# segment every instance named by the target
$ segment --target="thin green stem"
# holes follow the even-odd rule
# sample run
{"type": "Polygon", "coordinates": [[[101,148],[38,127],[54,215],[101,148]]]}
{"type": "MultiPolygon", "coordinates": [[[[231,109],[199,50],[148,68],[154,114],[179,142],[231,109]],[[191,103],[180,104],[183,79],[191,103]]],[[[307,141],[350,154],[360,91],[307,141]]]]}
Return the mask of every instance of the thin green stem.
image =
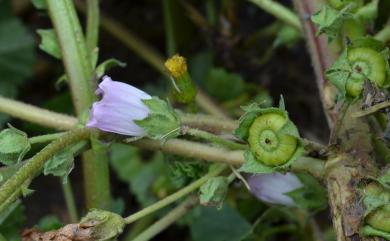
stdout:
{"type": "Polygon", "coordinates": [[[131,226],[131,228],[128,233],[127,233],[123,239],[125,241],[131,241],[147,228],[154,222],[155,219],[153,214],[150,215],[145,217],[137,222],[131,226]]]}
{"type": "Polygon", "coordinates": [[[28,104],[0,96],[0,112],[5,113],[13,117],[17,118],[37,124],[47,127],[56,129],[61,130],[68,130],[76,127],[78,120],[74,117],[63,114],[61,114],[44,109],[28,104]]]}
{"type": "Polygon", "coordinates": [[[33,144],[44,143],[52,141],[61,137],[66,133],[64,132],[62,133],[58,133],[42,135],[29,138],[30,145],[31,144],[33,144]]]}
{"type": "MultiPolygon", "coordinates": [[[[16,190],[20,190],[21,186],[25,183],[33,178],[38,174],[39,174],[45,163],[48,160],[52,157],[57,153],[65,148],[82,140],[90,138],[91,133],[91,129],[82,128],[84,129],[77,129],[69,132],[59,139],[51,143],[44,148],[23,165],[13,176],[6,180],[6,181],[0,188],[0,205],[7,201],[7,200],[16,190]]],[[[0,212],[2,211],[0,208],[0,212]]]]}
{"type": "MultiPolygon", "coordinates": [[[[78,221],[78,214],[75,201],[71,184],[70,180],[68,180],[67,183],[62,183],[61,182],[64,197],[70,220],[71,223],[77,223],[78,221]]],[[[62,178],[59,180],[62,182],[62,178]]]]}
{"type": "Polygon", "coordinates": [[[246,148],[247,147],[246,145],[227,140],[219,136],[202,130],[190,128],[185,126],[183,126],[181,131],[183,135],[189,135],[206,140],[228,148],[234,150],[242,150],[246,148]]]}
{"type": "Polygon", "coordinates": [[[163,143],[156,141],[147,139],[144,139],[129,143],[131,144],[144,149],[151,150],[160,150],[164,152],[174,154],[191,158],[199,159],[212,162],[217,162],[224,163],[232,165],[239,165],[244,163],[244,151],[240,150],[236,150],[234,151],[222,148],[214,147],[206,144],[202,144],[197,142],[178,139],[171,139],[163,143]]]}
{"type": "Polygon", "coordinates": [[[143,232],[136,237],[133,241],[147,241],[151,239],[160,233],[183,216],[195,206],[197,202],[197,198],[191,197],[185,200],[185,201],[175,208],[171,210],[168,214],[163,217],[143,232]]]}
{"type": "Polygon", "coordinates": [[[182,123],[185,125],[192,127],[209,131],[217,133],[222,132],[231,132],[238,128],[238,122],[230,119],[222,118],[209,115],[197,114],[193,114],[181,113],[180,116],[182,123]]]}
{"type": "Polygon", "coordinates": [[[215,1],[213,0],[207,0],[206,3],[206,13],[208,21],[211,24],[209,25],[215,26],[217,22],[217,18],[215,5],[215,1]]]}
{"type": "Polygon", "coordinates": [[[96,49],[98,45],[99,27],[99,0],[87,0],[87,18],[86,41],[87,47],[91,55],[91,53],[96,49]]]}
{"type": "MultiPolygon", "coordinates": [[[[47,0],[48,10],[56,32],[61,47],[65,71],[68,78],[75,107],[78,117],[82,116],[90,107],[96,98],[94,94],[94,87],[92,79],[93,73],[92,62],[90,56],[76,12],[75,7],[72,0],[47,0]]],[[[83,153],[83,169],[86,194],[86,200],[87,208],[100,208],[105,209],[109,207],[111,201],[108,165],[108,157],[107,150],[98,145],[94,142],[91,142],[92,150],[83,153]]],[[[97,15],[96,8],[93,13],[97,15]]],[[[94,22],[98,16],[94,16],[94,22]]],[[[92,34],[91,36],[98,37],[92,34]]]]}
{"type": "Polygon", "coordinates": [[[175,54],[177,52],[176,48],[175,31],[174,27],[173,4],[175,4],[175,0],[164,0],[162,4],[163,6],[164,23],[165,31],[166,52],[167,56],[171,56],[175,54]]]}
{"type": "MultiPolygon", "coordinates": [[[[163,143],[153,140],[143,139],[129,143],[131,144],[144,149],[151,150],[159,150],[163,152],[170,153],[191,158],[199,159],[206,161],[224,163],[230,165],[241,165],[245,162],[244,155],[244,151],[240,150],[236,150],[234,151],[210,146],[206,144],[201,144],[196,142],[178,139],[171,139],[163,143]]],[[[324,161],[315,158],[305,157],[301,157],[293,162],[291,167],[292,171],[307,172],[321,180],[324,175],[324,161]]]]}
{"type": "Polygon", "coordinates": [[[248,0],[253,3],[283,22],[296,29],[299,31],[302,31],[302,26],[300,22],[299,17],[292,11],[288,8],[284,6],[276,1],[270,0],[248,0]]]}
{"type": "Polygon", "coordinates": [[[141,218],[150,214],[178,200],[196,190],[211,178],[216,176],[220,174],[226,167],[225,165],[221,165],[209,171],[209,173],[187,186],[172,194],[150,206],[145,208],[140,211],[125,218],[126,225],[136,221],[141,218]]]}
{"type": "MultiPolygon", "coordinates": [[[[75,117],[50,111],[42,108],[25,103],[0,96],[0,111],[13,117],[44,126],[60,130],[69,130],[76,127],[78,121],[75,117]]],[[[200,114],[188,114],[184,113],[180,115],[183,124],[193,127],[207,130],[215,132],[221,132],[223,131],[230,132],[238,127],[238,122],[226,118],[222,118],[210,115],[200,114]]]]}
{"type": "Polygon", "coordinates": [[[389,41],[390,39],[390,24],[387,24],[384,28],[375,35],[374,38],[380,41],[385,42],[389,41]]]}

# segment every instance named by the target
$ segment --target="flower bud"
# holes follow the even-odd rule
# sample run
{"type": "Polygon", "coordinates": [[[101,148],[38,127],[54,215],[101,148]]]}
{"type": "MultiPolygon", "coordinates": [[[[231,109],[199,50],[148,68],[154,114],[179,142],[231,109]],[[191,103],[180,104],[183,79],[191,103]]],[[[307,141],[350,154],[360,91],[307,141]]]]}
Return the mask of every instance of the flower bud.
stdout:
{"type": "Polygon", "coordinates": [[[180,103],[186,104],[191,102],[195,99],[197,91],[195,86],[188,72],[187,64],[185,58],[177,54],[170,58],[165,62],[165,66],[168,72],[171,77],[173,86],[173,95],[176,100],[180,103]]]}

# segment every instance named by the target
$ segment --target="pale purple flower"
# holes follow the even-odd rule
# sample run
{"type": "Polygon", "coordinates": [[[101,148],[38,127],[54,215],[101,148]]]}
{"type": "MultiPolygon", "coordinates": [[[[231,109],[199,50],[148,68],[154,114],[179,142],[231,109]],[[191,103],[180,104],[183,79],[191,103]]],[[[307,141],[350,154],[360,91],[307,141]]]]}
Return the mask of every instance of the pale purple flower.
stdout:
{"type": "Polygon", "coordinates": [[[104,76],[95,93],[102,96],[101,100],[93,104],[89,120],[86,126],[92,128],[97,128],[104,131],[109,132],[132,136],[140,136],[144,135],[144,130],[133,122],[135,120],[141,120],[148,116],[149,110],[147,106],[141,101],[152,97],[144,92],[130,85],[117,81],[113,81],[109,76],[104,76]]]}
{"type": "Polygon", "coordinates": [[[296,189],[303,187],[303,185],[297,177],[292,173],[284,173],[286,174],[278,173],[268,173],[266,174],[255,174],[248,177],[247,180],[252,194],[262,201],[274,204],[279,204],[289,206],[296,206],[292,198],[285,194],[296,189]]]}

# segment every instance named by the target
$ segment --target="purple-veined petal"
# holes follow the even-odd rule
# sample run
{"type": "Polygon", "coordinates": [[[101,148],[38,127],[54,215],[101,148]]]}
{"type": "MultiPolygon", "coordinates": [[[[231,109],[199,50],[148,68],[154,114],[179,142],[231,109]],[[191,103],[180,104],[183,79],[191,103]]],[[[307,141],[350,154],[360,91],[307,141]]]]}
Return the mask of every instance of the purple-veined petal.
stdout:
{"type": "Polygon", "coordinates": [[[292,198],[285,194],[289,192],[302,187],[303,185],[297,177],[292,173],[288,173],[284,174],[280,173],[270,173],[268,174],[255,174],[248,177],[248,183],[251,189],[251,193],[259,199],[265,202],[284,205],[289,206],[296,206],[292,198]]]}

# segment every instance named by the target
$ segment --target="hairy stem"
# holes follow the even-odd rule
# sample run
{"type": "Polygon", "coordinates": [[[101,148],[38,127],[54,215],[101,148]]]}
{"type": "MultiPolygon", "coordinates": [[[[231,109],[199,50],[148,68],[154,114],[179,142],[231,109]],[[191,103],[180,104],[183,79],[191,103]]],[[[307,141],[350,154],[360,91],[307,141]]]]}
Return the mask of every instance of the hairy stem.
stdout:
{"type": "Polygon", "coordinates": [[[302,26],[300,22],[299,17],[292,11],[286,7],[276,1],[270,0],[248,0],[251,2],[255,4],[278,19],[299,31],[302,31],[302,26]]]}
{"type": "MultiPolygon", "coordinates": [[[[94,94],[94,84],[92,80],[93,73],[91,57],[86,44],[73,2],[72,0],[47,0],[48,10],[52,21],[61,47],[65,71],[69,82],[74,104],[78,117],[82,116],[90,107],[92,103],[96,98],[94,94]]],[[[111,199],[108,166],[108,158],[107,151],[100,147],[95,146],[95,142],[92,142],[92,150],[83,153],[83,168],[86,196],[86,202],[87,208],[100,208],[105,209],[109,207],[111,199]]],[[[95,42],[96,35],[93,32],[90,34],[95,42]]],[[[96,9],[93,9],[93,15],[97,14],[96,9]]],[[[92,18],[97,21],[95,16],[92,18]]],[[[92,27],[90,30],[95,31],[92,27]]]]}
{"type": "Polygon", "coordinates": [[[137,220],[158,210],[178,200],[196,190],[211,178],[219,175],[222,171],[226,169],[226,165],[221,165],[219,166],[214,168],[209,171],[209,173],[187,186],[172,194],[150,206],[145,208],[142,210],[125,218],[126,225],[127,224],[129,224],[137,220]]]}
{"type": "Polygon", "coordinates": [[[195,206],[197,202],[197,198],[191,197],[187,199],[178,206],[171,210],[168,214],[163,217],[140,234],[135,238],[134,237],[133,241],[146,241],[150,240],[160,233],[183,216],[195,206]]]}
{"type": "Polygon", "coordinates": [[[18,101],[7,98],[0,96],[0,112],[5,113],[13,117],[17,118],[37,124],[47,127],[52,128],[59,130],[68,130],[76,127],[78,120],[74,117],[63,114],[61,114],[18,101]]]}
{"type": "Polygon", "coordinates": [[[246,149],[247,145],[236,143],[237,142],[227,140],[219,136],[202,130],[190,128],[183,126],[181,131],[183,135],[189,135],[206,140],[212,142],[221,146],[223,146],[233,150],[241,150],[246,149]]]}
{"type": "Polygon", "coordinates": [[[46,161],[53,157],[57,153],[65,148],[82,140],[88,139],[91,134],[91,129],[76,129],[69,132],[59,139],[51,143],[44,148],[23,165],[13,176],[6,180],[6,181],[0,188],[0,206],[17,190],[27,181],[35,177],[40,172],[44,165],[46,161]]]}
{"type": "MultiPolygon", "coordinates": [[[[173,139],[169,140],[163,144],[161,142],[147,139],[144,139],[129,143],[144,149],[153,150],[159,150],[163,152],[170,153],[191,158],[200,159],[206,161],[224,163],[231,165],[240,165],[245,162],[244,155],[244,151],[240,150],[233,151],[225,149],[214,147],[196,142],[177,139],[173,139]]],[[[324,178],[324,162],[314,158],[302,157],[293,162],[291,168],[293,171],[306,172],[320,179],[324,178]]]]}

